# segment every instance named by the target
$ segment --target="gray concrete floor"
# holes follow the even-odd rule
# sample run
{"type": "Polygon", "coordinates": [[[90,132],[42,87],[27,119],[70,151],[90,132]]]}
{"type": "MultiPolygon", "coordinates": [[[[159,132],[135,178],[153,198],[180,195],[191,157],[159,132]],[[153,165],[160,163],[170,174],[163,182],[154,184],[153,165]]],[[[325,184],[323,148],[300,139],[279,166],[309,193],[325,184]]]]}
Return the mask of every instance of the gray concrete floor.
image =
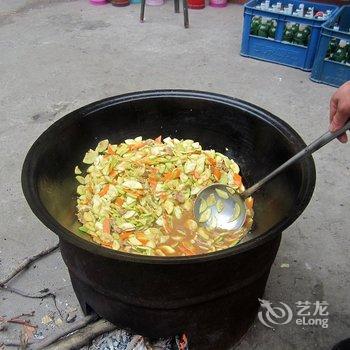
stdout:
{"type": "MultiPolygon", "coordinates": [[[[171,2],[162,7],[146,8],[146,23],[140,24],[138,20],[139,6],[134,5],[124,8],[90,6],[86,0],[0,0],[0,81],[1,185],[0,278],[6,275],[25,258],[56,242],[56,236],[47,230],[32,214],[23,197],[20,184],[20,171],[26,151],[38,136],[53,122],[68,112],[93,101],[109,96],[137,90],[167,88],[199,89],[235,96],[256,104],[274,113],[292,125],[306,141],[310,141],[328,128],[328,99],[336,89],[309,81],[307,73],[286,67],[244,58],[239,55],[242,20],[242,6],[230,5],[224,9],[207,8],[202,11],[190,11],[191,29],[184,30],[182,14],[174,14],[171,2]]],[[[334,142],[315,155],[318,177],[315,192],[311,203],[296,223],[284,232],[282,243],[268,282],[265,298],[275,302],[282,301],[292,306],[298,301],[326,300],[329,304],[329,328],[296,325],[295,320],[287,325],[279,326],[273,331],[256,322],[237,349],[329,349],[331,345],[350,334],[350,280],[349,241],[350,215],[349,147],[334,142]]],[[[58,294],[58,307],[64,312],[69,307],[77,307],[81,316],[66,270],[59,253],[55,253],[34,265],[24,274],[12,281],[11,286],[34,293],[46,287],[58,294]]],[[[39,325],[39,334],[45,336],[67,325],[42,324],[42,316],[52,313],[57,322],[58,315],[51,300],[27,299],[1,290],[0,295],[0,315],[8,317],[35,310],[33,322],[39,325]]],[[[7,331],[0,332],[0,340],[19,339],[19,327],[11,324],[7,331]]]]}

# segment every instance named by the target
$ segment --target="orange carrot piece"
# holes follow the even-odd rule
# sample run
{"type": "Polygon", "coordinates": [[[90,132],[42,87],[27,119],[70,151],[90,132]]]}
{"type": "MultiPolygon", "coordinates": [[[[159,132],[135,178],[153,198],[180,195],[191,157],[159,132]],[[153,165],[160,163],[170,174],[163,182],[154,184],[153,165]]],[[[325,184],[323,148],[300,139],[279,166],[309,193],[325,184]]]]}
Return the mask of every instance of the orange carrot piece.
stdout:
{"type": "Polygon", "coordinates": [[[185,241],[184,241],[182,242],[181,242],[183,247],[191,254],[189,255],[193,255],[195,254],[195,250],[193,246],[189,243],[185,241]]]}
{"type": "Polygon", "coordinates": [[[105,218],[103,222],[103,232],[107,234],[110,234],[110,220],[109,218],[105,218]]]}
{"type": "Polygon", "coordinates": [[[200,173],[199,175],[198,171],[194,170],[196,171],[193,171],[193,176],[195,179],[199,179],[200,177],[200,173]]]}
{"type": "Polygon", "coordinates": [[[108,248],[112,248],[112,243],[101,243],[102,246],[108,248]]]}
{"type": "Polygon", "coordinates": [[[101,198],[103,196],[108,192],[109,188],[109,184],[106,184],[98,194],[101,198]]]}
{"type": "Polygon", "coordinates": [[[160,195],[160,199],[162,200],[166,200],[168,197],[169,196],[165,193],[161,193],[160,195]]]}
{"type": "Polygon", "coordinates": [[[138,198],[140,197],[145,193],[141,190],[136,190],[128,189],[124,189],[124,191],[133,195],[137,197],[138,198]]]}
{"type": "Polygon", "coordinates": [[[180,169],[175,169],[172,171],[170,171],[166,173],[163,175],[163,179],[164,181],[168,181],[173,180],[180,177],[181,172],[180,169]]]}
{"type": "Polygon", "coordinates": [[[234,181],[237,186],[240,186],[242,183],[242,177],[238,174],[234,174],[233,177],[234,181]]]}
{"type": "Polygon", "coordinates": [[[157,139],[156,137],[154,141],[157,143],[161,143],[162,141],[162,136],[161,135],[157,137],[157,139]]]}
{"type": "Polygon", "coordinates": [[[166,215],[163,215],[163,225],[165,232],[169,234],[171,231],[171,227],[168,222],[167,219],[166,215]]]}
{"type": "Polygon", "coordinates": [[[149,178],[148,180],[149,184],[153,191],[154,190],[155,190],[157,185],[157,181],[156,179],[152,177],[153,178],[149,178]]]}
{"type": "Polygon", "coordinates": [[[110,177],[115,177],[117,174],[118,173],[114,170],[112,170],[109,174],[110,177]]]}
{"type": "Polygon", "coordinates": [[[247,198],[245,202],[248,209],[252,209],[254,204],[254,199],[252,197],[248,197],[250,198],[247,198]]]}
{"type": "Polygon", "coordinates": [[[145,142],[139,142],[135,144],[133,144],[129,146],[130,150],[137,150],[145,146],[145,142]]]}
{"type": "Polygon", "coordinates": [[[172,180],[173,176],[173,173],[171,172],[166,172],[168,173],[164,173],[163,178],[164,181],[168,181],[172,180]]]}
{"type": "Polygon", "coordinates": [[[178,245],[178,249],[187,256],[190,255],[192,255],[191,252],[190,252],[186,249],[180,245],[178,245]]]}
{"type": "Polygon", "coordinates": [[[208,157],[207,157],[209,164],[213,166],[216,166],[216,160],[214,158],[208,157]]]}
{"type": "Polygon", "coordinates": [[[122,206],[124,202],[124,199],[120,197],[117,197],[115,200],[115,204],[120,205],[118,206],[122,206]]]}
{"type": "Polygon", "coordinates": [[[135,235],[138,240],[143,244],[146,244],[148,242],[148,238],[146,236],[143,232],[137,232],[135,235]]]}
{"type": "Polygon", "coordinates": [[[107,154],[112,155],[116,154],[115,153],[112,148],[111,145],[108,145],[107,152],[107,154]]]}
{"type": "Polygon", "coordinates": [[[129,238],[132,233],[131,231],[124,231],[119,235],[120,239],[124,240],[128,238],[129,238]]]}
{"type": "Polygon", "coordinates": [[[215,166],[212,167],[212,172],[216,180],[219,181],[221,177],[222,174],[221,173],[220,169],[219,169],[215,166]]]}
{"type": "Polygon", "coordinates": [[[180,169],[177,168],[173,170],[172,174],[172,178],[175,179],[179,178],[181,173],[180,169]]]}

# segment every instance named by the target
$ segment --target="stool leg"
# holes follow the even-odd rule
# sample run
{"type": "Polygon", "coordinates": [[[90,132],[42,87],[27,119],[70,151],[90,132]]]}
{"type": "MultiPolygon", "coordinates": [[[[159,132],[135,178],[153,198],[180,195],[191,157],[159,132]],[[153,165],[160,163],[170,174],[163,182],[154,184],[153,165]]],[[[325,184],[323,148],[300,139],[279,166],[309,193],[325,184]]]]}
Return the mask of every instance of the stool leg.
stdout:
{"type": "Polygon", "coordinates": [[[180,11],[179,0],[174,0],[175,9],[175,13],[179,13],[180,11]]]}
{"type": "Polygon", "coordinates": [[[140,22],[144,22],[144,18],[145,8],[146,0],[141,0],[141,9],[140,18],[140,22]]]}
{"type": "Polygon", "coordinates": [[[189,22],[188,9],[188,5],[187,0],[183,0],[183,4],[184,20],[184,24],[185,28],[189,28],[189,22]]]}

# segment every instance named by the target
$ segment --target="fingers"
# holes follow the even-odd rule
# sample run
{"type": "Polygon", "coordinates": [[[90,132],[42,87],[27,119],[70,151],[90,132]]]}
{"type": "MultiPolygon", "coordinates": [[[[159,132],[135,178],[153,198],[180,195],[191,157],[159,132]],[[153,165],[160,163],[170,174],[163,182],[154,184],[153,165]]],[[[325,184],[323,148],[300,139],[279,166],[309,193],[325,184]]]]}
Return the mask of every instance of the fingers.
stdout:
{"type": "MultiPolygon", "coordinates": [[[[347,116],[343,116],[345,115],[338,113],[340,112],[336,112],[331,122],[329,130],[332,132],[334,132],[344,126],[344,125],[347,121],[347,116]]],[[[338,140],[343,143],[345,143],[348,141],[348,137],[346,133],[344,133],[338,136],[338,140]]]]}
{"type": "Polygon", "coordinates": [[[348,137],[346,133],[344,133],[338,136],[338,140],[342,143],[347,143],[348,139],[348,137]]]}
{"type": "MultiPolygon", "coordinates": [[[[331,132],[335,132],[344,126],[350,118],[350,81],[345,83],[335,92],[331,98],[330,103],[330,124],[329,129],[331,132]]],[[[339,141],[346,143],[349,137],[344,133],[338,137],[339,141]]]]}
{"type": "Polygon", "coordinates": [[[344,126],[345,123],[347,122],[348,116],[344,114],[337,111],[331,121],[331,123],[329,129],[332,133],[333,132],[339,129],[344,126]]]}
{"type": "Polygon", "coordinates": [[[336,112],[337,108],[338,101],[336,97],[336,93],[335,95],[334,93],[330,101],[330,122],[332,122],[332,120],[336,112]]]}

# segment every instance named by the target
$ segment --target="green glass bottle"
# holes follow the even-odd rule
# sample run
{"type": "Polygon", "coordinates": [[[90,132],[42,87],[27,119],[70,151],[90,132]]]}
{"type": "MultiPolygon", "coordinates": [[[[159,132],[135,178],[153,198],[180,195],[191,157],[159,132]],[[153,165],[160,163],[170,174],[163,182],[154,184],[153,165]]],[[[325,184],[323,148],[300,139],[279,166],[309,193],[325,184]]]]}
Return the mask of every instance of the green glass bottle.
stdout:
{"type": "Polygon", "coordinates": [[[346,45],[346,41],[344,40],[340,40],[339,44],[337,49],[332,56],[332,60],[336,62],[343,63],[345,63],[347,58],[346,45]]]}
{"type": "Polygon", "coordinates": [[[304,30],[306,34],[305,43],[304,42],[305,46],[309,46],[308,45],[310,41],[311,35],[311,31],[310,26],[305,25],[305,29],[304,30]]]}
{"type": "Polygon", "coordinates": [[[306,46],[307,42],[307,38],[308,34],[306,30],[305,29],[306,26],[302,24],[300,24],[298,30],[294,36],[293,41],[293,43],[298,44],[296,45],[306,46]]]}
{"type": "Polygon", "coordinates": [[[287,42],[292,43],[293,39],[293,36],[292,27],[291,23],[287,23],[285,27],[284,33],[282,38],[282,42],[283,41],[287,42]]]}
{"type": "Polygon", "coordinates": [[[267,23],[267,19],[266,18],[262,18],[260,27],[259,28],[258,32],[258,36],[267,38],[268,37],[268,33],[269,27],[267,23]]]}
{"type": "Polygon", "coordinates": [[[293,35],[294,36],[298,33],[299,29],[299,24],[297,23],[293,23],[295,22],[291,23],[291,27],[293,35]]]}
{"type": "Polygon", "coordinates": [[[275,39],[276,31],[277,24],[276,21],[272,21],[271,25],[269,29],[268,36],[270,38],[275,39]]]}
{"type": "Polygon", "coordinates": [[[350,44],[347,40],[346,43],[346,47],[345,45],[346,51],[346,55],[348,56],[350,52],[350,44]]]}
{"type": "Polygon", "coordinates": [[[346,60],[346,64],[349,65],[350,65],[350,52],[348,51],[346,60]]]}
{"type": "Polygon", "coordinates": [[[338,42],[336,38],[334,36],[330,41],[326,55],[326,58],[331,58],[336,51],[337,51],[338,47],[338,42]]]}
{"type": "Polygon", "coordinates": [[[259,28],[261,23],[261,17],[255,16],[254,16],[252,20],[251,27],[251,32],[249,32],[253,35],[258,35],[259,28]]]}

